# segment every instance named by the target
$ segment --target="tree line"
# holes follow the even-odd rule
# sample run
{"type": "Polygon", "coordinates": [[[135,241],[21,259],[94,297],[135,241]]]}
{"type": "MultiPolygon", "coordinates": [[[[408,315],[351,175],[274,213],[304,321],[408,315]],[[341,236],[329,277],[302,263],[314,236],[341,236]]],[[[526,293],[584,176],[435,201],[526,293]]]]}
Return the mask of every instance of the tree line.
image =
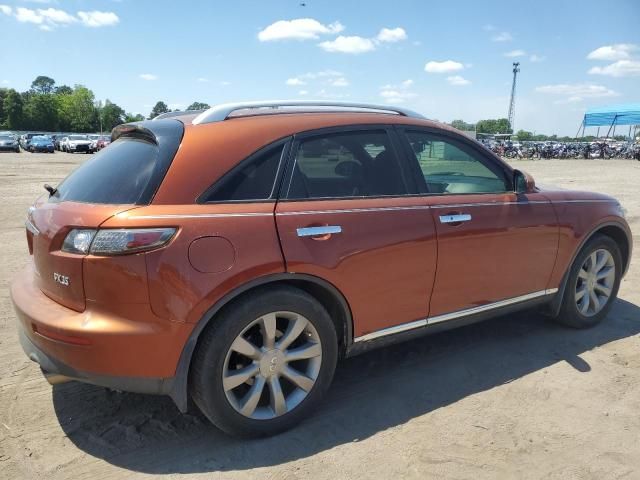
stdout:
{"type": "MultiPolygon", "coordinates": [[[[32,83],[29,90],[21,92],[8,88],[0,88],[0,129],[44,131],[86,132],[109,131],[119,124],[145,120],[143,115],[129,113],[108,99],[103,102],[96,101],[94,93],[84,85],[75,85],[73,88],[67,85],[56,85],[55,79],[45,76],[38,76],[32,83]]],[[[165,102],[159,101],[155,105],[147,118],[152,119],[160,114],[171,111],[165,102]]],[[[210,108],[206,103],[195,102],[187,108],[194,110],[210,108]]]]}

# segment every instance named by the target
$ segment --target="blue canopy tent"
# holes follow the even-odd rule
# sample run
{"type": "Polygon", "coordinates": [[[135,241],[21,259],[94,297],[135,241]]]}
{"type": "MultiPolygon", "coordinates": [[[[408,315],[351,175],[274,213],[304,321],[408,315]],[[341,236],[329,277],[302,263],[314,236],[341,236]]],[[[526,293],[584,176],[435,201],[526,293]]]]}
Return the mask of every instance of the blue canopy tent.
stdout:
{"type": "Polygon", "coordinates": [[[589,126],[609,126],[607,138],[613,127],[615,133],[616,125],[640,125],[640,102],[630,104],[591,108],[585,114],[581,125],[577,133],[582,128],[584,137],[584,129],[589,126]]]}

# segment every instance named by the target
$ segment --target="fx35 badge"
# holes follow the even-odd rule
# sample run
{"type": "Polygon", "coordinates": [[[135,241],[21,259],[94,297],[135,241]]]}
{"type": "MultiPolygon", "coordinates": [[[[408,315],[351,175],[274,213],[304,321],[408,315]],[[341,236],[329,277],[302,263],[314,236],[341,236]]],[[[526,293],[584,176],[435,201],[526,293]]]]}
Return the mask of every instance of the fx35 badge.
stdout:
{"type": "Polygon", "coordinates": [[[69,286],[69,277],[67,276],[62,275],[54,271],[53,275],[54,281],[64,286],[69,286]]]}

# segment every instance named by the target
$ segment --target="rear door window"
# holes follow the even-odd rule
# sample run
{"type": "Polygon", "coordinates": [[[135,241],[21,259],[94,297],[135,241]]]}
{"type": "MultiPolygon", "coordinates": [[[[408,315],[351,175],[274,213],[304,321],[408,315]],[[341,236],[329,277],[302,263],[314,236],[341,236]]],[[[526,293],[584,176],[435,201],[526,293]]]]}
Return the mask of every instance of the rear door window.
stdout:
{"type": "Polygon", "coordinates": [[[291,199],[344,198],[405,195],[409,193],[398,159],[392,146],[390,138],[385,130],[355,131],[320,135],[301,140],[296,155],[287,198],[291,199]]]}

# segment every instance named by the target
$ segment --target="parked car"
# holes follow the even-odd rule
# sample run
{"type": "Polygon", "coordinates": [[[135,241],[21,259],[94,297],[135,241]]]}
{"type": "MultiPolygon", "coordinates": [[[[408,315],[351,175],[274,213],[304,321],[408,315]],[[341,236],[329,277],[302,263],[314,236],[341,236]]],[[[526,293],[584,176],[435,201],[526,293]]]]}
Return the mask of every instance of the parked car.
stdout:
{"type": "Polygon", "coordinates": [[[93,153],[91,146],[91,140],[85,135],[70,135],[63,138],[60,144],[62,151],[69,153],[83,152],[86,153],[93,153]]]}
{"type": "Polygon", "coordinates": [[[29,151],[33,153],[37,152],[54,153],[54,144],[52,140],[49,136],[34,136],[31,140],[29,147],[29,151]]]}
{"type": "Polygon", "coordinates": [[[18,141],[15,136],[10,134],[0,133],[0,151],[11,151],[16,153],[20,153],[20,147],[18,141]]]}
{"type": "Polygon", "coordinates": [[[111,141],[111,137],[108,135],[103,135],[97,140],[96,145],[96,147],[97,151],[101,150],[109,145],[111,141]]]}
{"type": "Polygon", "coordinates": [[[330,386],[337,360],[380,346],[526,308],[541,308],[560,323],[577,328],[593,327],[607,317],[631,258],[632,236],[619,202],[599,193],[545,189],[464,134],[405,109],[388,106],[302,102],[223,104],[200,113],[118,126],[113,130],[113,144],[41,196],[28,211],[26,226],[31,263],[12,285],[11,296],[18,316],[21,343],[29,358],[38,362],[51,383],[75,380],[127,391],[169,395],[183,412],[189,397],[216,426],[236,436],[261,436],[283,431],[311,415],[330,386]]]}
{"type": "Polygon", "coordinates": [[[86,136],[92,141],[90,145],[91,153],[93,153],[97,151],[97,143],[101,136],[102,135],[94,134],[90,134],[86,136]]]}
{"type": "Polygon", "coordinates": [[[33,137],[38,136],[42,136],[45,134],[41,133],[26,133],[28,134],[23,134],[20,140],[20,145],[23,149],[28,151],[30,149],[30,145],[33,138],[33,137]]]}

